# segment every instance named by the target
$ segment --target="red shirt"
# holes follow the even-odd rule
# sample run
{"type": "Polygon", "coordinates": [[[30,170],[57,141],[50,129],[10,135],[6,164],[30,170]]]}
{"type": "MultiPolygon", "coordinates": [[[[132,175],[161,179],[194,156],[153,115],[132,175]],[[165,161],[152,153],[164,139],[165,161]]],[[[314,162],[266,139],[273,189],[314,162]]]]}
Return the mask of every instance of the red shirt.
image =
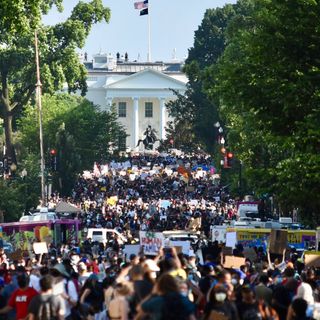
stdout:
{"type": "Polygon", "coordinates": [[[22,319],[26,317],[28,313],[28,306],[32,298],[38,294],[38,292],[34,289],[30,287],[27,287],[29,288],[23,290],[21,289],[20,288],[14,291],[9,300],[8,305],[15,309],[16,313],[16,318],[17,320],[22,319]]]}

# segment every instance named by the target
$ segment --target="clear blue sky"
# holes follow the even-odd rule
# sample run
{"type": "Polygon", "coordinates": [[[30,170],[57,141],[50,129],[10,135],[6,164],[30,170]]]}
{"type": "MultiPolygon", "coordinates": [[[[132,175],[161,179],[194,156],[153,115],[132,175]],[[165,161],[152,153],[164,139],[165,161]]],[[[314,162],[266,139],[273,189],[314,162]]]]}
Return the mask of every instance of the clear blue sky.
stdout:
{"type": "MultiPolygon", "coordinates": [[[[176,55],[178,59],[184,58],[188,52],[188,48],[193,46],[194,32],[200,25],[206,9],[210,8],[221,7],[227,3],[236,3],[237,0],[150,0],[151,8],[151,49],[153,61],[168,61],[172,59],[173,51],[176,47],[176,55]]],[[[89,56],[100,51],[115,54],[119,52],[123,54],[128,51],[129,60],[136,60],[139,53],[141,60],[146,61],[148,48],[148,16],[139,16],[139,10],[134,10],[134,2],[139,0],[103,0],[104,4],[108,6],[111,10],[111,18],[109,24],[103,23],[98,24],[93,27],[87,41],[83,51],[87,52],[89,56]]],[[[44,18],[44,23],[53,24],[62,21],[68,16],[78,0],[64,0],[64,13],[59,13],[54,9],[49,15],[44,18]]]]}

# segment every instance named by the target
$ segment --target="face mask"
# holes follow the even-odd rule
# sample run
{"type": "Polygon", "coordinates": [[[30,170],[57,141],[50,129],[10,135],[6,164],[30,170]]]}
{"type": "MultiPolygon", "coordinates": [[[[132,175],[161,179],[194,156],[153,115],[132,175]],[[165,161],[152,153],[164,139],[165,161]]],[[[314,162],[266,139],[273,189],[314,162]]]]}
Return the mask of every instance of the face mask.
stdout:
{"type": "Polygon", "coordinates": [[[242,286],[244,282],[244,279],[240,279],[239,282],[240,285],[242,286]]]}
{"type": "Polygon", "coordinates": [[[226,298],[227,294],[226,296],[226,293],[216,293],[215,295],[215,299],[219,302],[223,302],[226,298]]]}
{"type": "Polygon", "coordinates": [[[187,297],[188,296],[188,292],[187,291],[183,291],[181,292],[180,292],[182,296],[187,297]]]}
{"type": "Polygon", "coordinates": [[[237,279],[233,278],[231,280],[231,284],[235,286],[235,285],[239,284],[238,283],[237,279]]]}

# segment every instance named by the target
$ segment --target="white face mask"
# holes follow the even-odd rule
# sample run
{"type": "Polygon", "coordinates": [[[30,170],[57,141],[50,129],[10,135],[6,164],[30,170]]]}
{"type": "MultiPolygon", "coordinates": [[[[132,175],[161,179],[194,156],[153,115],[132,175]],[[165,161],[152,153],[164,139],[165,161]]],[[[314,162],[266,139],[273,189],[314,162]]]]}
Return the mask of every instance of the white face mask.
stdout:
{"type": "Polygon", "coordinates": [[[240,285],[242,286],[244,282],[244,279],[240,279],[239,282],[240,285]]]}
{"type": "Polygon", "coordinates": [[[237,279],[233,278],[231,280],[232,285],[234,285],[234,286],[238,284],[238,283],[237,279]]]}
{"type": "Polygon", "coordinates": [[[215,298],[217,301],[218,302],[223,302],[226,298],[227,297],[226,293],[220,292],[222,293],[217,293],[215,294],[215,298]]]}
{"type": "Polygon", "coordinates": [[[183,291],[181,292],[180,292],[182,296],[187,297],[188,296],[188,292],[187,291],[183,291]]]}

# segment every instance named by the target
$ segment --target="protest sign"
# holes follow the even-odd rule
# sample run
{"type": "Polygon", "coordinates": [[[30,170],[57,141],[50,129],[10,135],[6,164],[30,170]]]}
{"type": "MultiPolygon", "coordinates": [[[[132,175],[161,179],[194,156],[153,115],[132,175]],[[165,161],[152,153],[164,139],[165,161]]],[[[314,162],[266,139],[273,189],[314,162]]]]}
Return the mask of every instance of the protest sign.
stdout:
{"type": "Polygon", "coordinates": [[[227,232],[226,235],[226,246],[229,247],[233,248],[234,249],[236,245],[237,241],[237,236],[236,232],[227,232]]]}
{"type": "Polygon", "coordinates": [[[243,253],[244,257],[250,259],[250,261],[255,261],[257,259],[257,255],[254,249],[250,247],[245,247],[243,251],[243,253]]]}
{"type": "Polygon", "coordinates": [[[41,254],[48,253],[47,243],[45,242],[35,242],[33,245],[33,249],[36,255],[37,254],[41,254]]]}
{"type": "Polygon", "coordinates": [[[160,208],[168,209],[166,208],[170,207],[171,203],[171,201],[169,200],[161,200],[160,203],[160,208]]]}
{"type": "Polygon", "coordinates": [[[124,249],[123,251],[125,255],[126,255],[128,259],[132,253],[133,254],[138,255],[140,250],[140,245],[125,245],[124,249]]]}
{"type": "Polygon", "coordinates": [[[271,229],[270,240],[270,244],[269,249],[270,253],[281,254],[283,253],[284,249],[286,249],[287,245],[287,231],[285,230],[277,230],[273,229],[272,231],[271,229]]]}
{"type": "Polygon", "coordinates": [[[223,247],[222,250],[222,254],[226,256],[227,255],[231,255],[233,254],[233,250],[232,247],[223,247]]]}
{"type": "Polygon", "coordinates": [[[140,246],[144,247],[143,248],[143,251],[145,255],[157,255],[161,247],[164,247],[164,235],[160,232],[151,232],[141,231],[139,232],[140,242],[140,246]]]}
{"type": "Polygon", "coordinates": [[[313,252],[309,252],[304,254],[305,263],[306,267],[320,267],[320,252],[315,251],[313,252]]]}
{"type": "Polygon", "coordinates": [[[181,248],[181,252],[184,254],[189,255],[190,249],[190,241],[170,241],[169,244],[170,246],[175,247],[181,248]]]}
{"type": "Polygon", "coordinates": [[[226,268],[234,268],[238,269],[243,265],[245,265],[245,258],[241,257],[229,256],[225,256],[225,260],[223,265],[225,269],[226,268]]]}

